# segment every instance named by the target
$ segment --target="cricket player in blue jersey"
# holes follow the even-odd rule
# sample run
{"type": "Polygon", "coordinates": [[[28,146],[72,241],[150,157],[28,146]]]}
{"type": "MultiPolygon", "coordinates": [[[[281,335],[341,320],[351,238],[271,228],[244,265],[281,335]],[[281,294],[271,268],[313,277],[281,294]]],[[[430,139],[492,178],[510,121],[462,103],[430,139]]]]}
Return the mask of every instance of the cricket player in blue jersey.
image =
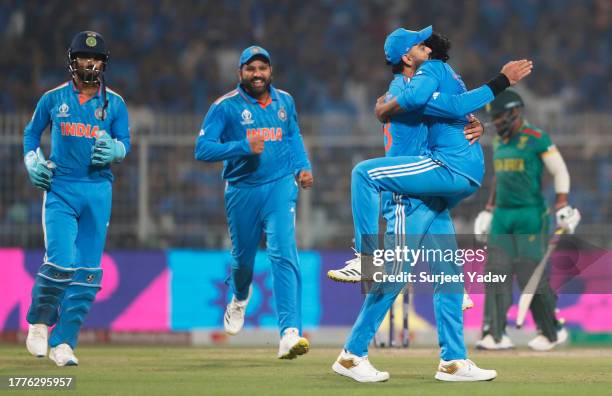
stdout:
{"type": "Polygon", "coordinates": [[[113,173],[110,164],[122,161],[130,149],[130,139],[127,108],[124,99],[105,85],[103,76],[110,54],[100,33],[85,31],[74,36],[68,51],[68,67],[73,79],[45,93],[38,102],[32,118],[24,130],[24,161],[30,180],[34,186],[44,191],[42,220],[46,253],[42,265],[37,274],[32,292],[32,301],[26,318],[30,325],[26,343],[28,351],[35,356],[44,357],[50,345],[49,357],[59,366],[78,365],[78,360],[74,354],[80,329],[101,287],[102,271],[100,267],[111,211],[113,173]],[[41,134],[50,125],[51,134],[51,160],[46,160],[40,148],[41,134]],[[50,326],[55,326],[49,338],[48,331],[50,326]]]}
{"type": "Polygon", "coordinates": [[[245,312],[251,293],[254,260],[262,233],[266,234],[268,256],[272,264],[274,294],[278,316],[278,324],[281,336],[278,358],[291,359],[308,352],[310,342],[302,336],[301,307],[301,278],[295,236],[295,218],[299,184],[303,188],[310,188],[313,183],[311,168],[301,137],[294,101],[290,94],[272,86],[272,69],[270,54],[260,46],[250,46],[241,53],[238,66],[239,83],[236,88],[215,101],[206,115],[196,143],[195,159],[208,162],[224,161],[223,178],[226,182],[225,205],[232,246],[233,262],[229,281],[233,294],[224,316],[225,331],[233,336],[243,328],[245,312]]]}
{"type": "MultiPolygon", "coordinates": [[[[408,239],[413,246],[444,249],[457,247],[453,239],[447,236],[455,233],[448,210],[448,199],[438,197],[423,197],[419,199],[405,195],[384,191],[383,213],[387,221],[387,234],[402,238],[405,245],[408,239]]],[[[438,328],[438,336],[441,349],[441,361],[435,377],[440,380],[451,381],[469,381],[490,380],[496,377],[496,371],[480,369],[468,359],[463,336],[462,308],[463,296],[463,285],[445,286],[439,283],[434,286],[434,307],[438,328]]],[[[390,374],[375,369],[367,360],[367,347],[391,305],[405,283],[399,283],[368,294],[344,349],[332,367],[338,373],[362,382],[375,382],[387,380],[390,374]]],[[[399,114],[391,118],[390,123],[385,125],[387,157],[405,156],[418,154],[426,155],[428,150],[427,127],[423,122],[423,115],[433,112],[428,107],[434,102],[442,108],[437,116],[449,119],[459,119],[482,104],[479,100],[471,104],[471,97],[478,99],[479,93],[471,90],[471,94],[459,95],[465,105],[475,106],[469,109],[447,100],[458,98],[436,92],[435,100],[427,102],[424,111],[399,114]],[[461,108],[459,113],[452,112],[461,108]]],[[[392,65],[395,77],[390,86],[388,98],[401,95],[410,84],[410,79],[420,64],[419,59],[434,58],[446,62],[450,45],[447,39],[437,33],[431,38],[432,31],[430,27],[416,33],[399,28],[389,36],[385,44],[385,52],[388,63],[392,65]],[[411,49],[421,42],[425,55],[411,49]]],[[[429,262],[431,272],[435,274],[459,274],[462,269],[451,262],[429,262]]],[[[352,268],[346,268],[330,275],[340,276],[342,271],[361,272],[359,256],[352,268]]],[[[462,137],[468,145],[474,144],[472,132],[462,137]]]]}

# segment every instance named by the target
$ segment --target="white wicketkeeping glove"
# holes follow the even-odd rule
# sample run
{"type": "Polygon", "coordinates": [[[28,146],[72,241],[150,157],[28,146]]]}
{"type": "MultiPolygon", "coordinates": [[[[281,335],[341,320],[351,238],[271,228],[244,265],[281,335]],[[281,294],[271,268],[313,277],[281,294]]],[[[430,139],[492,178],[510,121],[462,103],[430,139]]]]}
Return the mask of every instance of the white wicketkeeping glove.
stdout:
{"type": "Polygon", "coordinates": [[[482,210],[477,216],[474,223],[474,233],[477,241],[482,242],[486,242],[487,236],[490,232],[492,219],[493,216],[490,210],[482,210]]]}
{"type": "Polygon", "coordinates": [[[579,210],[568,205],[556,210],[556,219],[557,227],[562,228],[569,234],[573,234],[575,230],[581,219],[581,216],[579,210]]]}

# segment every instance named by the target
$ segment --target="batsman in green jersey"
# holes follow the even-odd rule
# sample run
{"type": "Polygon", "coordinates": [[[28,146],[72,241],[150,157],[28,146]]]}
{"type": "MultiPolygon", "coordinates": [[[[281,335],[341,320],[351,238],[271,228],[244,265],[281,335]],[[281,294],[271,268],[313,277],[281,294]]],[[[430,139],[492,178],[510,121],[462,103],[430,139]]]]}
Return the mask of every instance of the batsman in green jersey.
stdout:
{"type": "MultiPolygon", "coordinates": [[[[485,210],[479,213],[473,229],[478,238],[488,234],[489,259],[484,271],[507,276],[507,282],[486,285],[483,330],[483,338],[477,342],[477,349],[513,349],[513,343],[505,333],[507,313],[512,303],[512,278],[515,273],[519,287],[523,289],[546,252],[549,228],[549,210],[542,193],[541,183],[543,168],[547,169],[553,176],[556,195],[555,207],[557,228],[561,228],[567,233],[572,233],[580,220],[580,212],[568,204],[570,180],[567,168],[560,153],[552,142],[548,134],[528,123],[523,116],[524,101],[515,91],[505,90],[487,108],[497,131],[493,144],[493,156],[495,173],[493,187],[485,210]]],[[[556,317],[556,295],[545,276],[539,284],[530,307],[531,312],[540,334],[528,343],[530,348],[541,351],[550,350],[567,339],[567,332],[556,317]]]]}

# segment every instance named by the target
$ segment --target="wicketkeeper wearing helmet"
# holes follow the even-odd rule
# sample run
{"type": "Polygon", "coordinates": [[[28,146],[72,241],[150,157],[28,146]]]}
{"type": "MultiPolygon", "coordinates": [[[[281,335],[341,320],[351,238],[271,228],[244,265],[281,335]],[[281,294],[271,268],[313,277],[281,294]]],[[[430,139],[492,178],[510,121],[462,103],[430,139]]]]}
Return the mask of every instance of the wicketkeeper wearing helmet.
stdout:
{"type": "Polygon", "coordinates": [[[59,366],[78,365],[78,360],[74,354],[80,329],[101,287],[102,273],[101,262],[111,210],[113,176],[110,164],[122,161],[130,148],[130,140],[127,109],[123,98],[105,86],[103,75],[110,54],[100,33],[85,31],[74,36],[68,51],[68,69],[73,79],[45,93],[38,102],[32,118],[24,132],[24,160],[29,177],[34,186],[44,191],[42,219],[45,247],[46,252],[32,291],[32,302],[26,318],[30,325],[26,344],[29,352],[38,357],[45,356],[50,345],[49,357],[59,366]],[[51,131],[51,146],[50,161],[45,160],[40,145],[41,136],[48,125],[51,131]],[[55,326],[50,336],[48,329],[55,326]]]}
{"type": "MultiPolygon", "coordinates": [[[[505,90],[487,108],[497,131],[493,144],[493,153],[495,176],[490,196],[485,210],[479,213],[475,221],[474,232],[483,239],[487,233],[490,257],[484,272],[508,274],[509,281],[502,284],[486,285],[483,330],[483,337],[476,345],[482,349],[507,349],[515,347],[505,332],[507,312],[512,304],[512,274],[516,273],[520,288],[524,288],[535,268],[544,256],[548,234],[549,212],[541,190],[541,180],[543,169],[547,169],[553,176],[556,195],[556,227],[572,234],[580,220],[580,212],[568,204],[570,179],[564,160],[547,133],[528,123],[523,116],[524,103],[519,94],[511,90],[505,90]]],[[[540,334],[527,344],[534,350],[549,350],[567,339],[567,332],[556,317],[556,296],[546,278],[542,278],[533,299],[530,308],[540,334]]]]}

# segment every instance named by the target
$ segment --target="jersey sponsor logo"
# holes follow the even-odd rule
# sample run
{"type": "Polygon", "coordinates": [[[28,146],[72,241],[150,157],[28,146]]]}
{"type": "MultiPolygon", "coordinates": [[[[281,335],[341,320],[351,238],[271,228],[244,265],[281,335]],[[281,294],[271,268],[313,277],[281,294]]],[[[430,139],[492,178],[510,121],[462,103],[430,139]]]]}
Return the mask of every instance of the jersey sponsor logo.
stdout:
{"type": "Polygon", "coordinates": [[[69,107],[66,103],[62,103],[59,107],[57,117],[62,117],[62,118],[71,116],[70,115],[69,112],[69,107]]]}
{"type": "Polygon", "coordinates": [[[61,136],[70,136],[92,138],[96,138],[99,130],[99,127],[96,125],[84,124],[82,123],[60,122],[61,136]]]}
{"type": "Polygon", "coordinates": [[[496,159],[494,162],[494,167],[496,172],[524,172],[525,168],[524,159],[520,158],[506,158],[504,159],[496,159]]]}
{"type": "Polygon", "coordinates": [[[248,138],[256,136],[263,136],[265,141],[282,141],[283,133],[282,128],[275,128],[250,128],[246,130],[247,139],[248,138]]]}
{"type": "Polygon", "coordinates": [[[241,114],[242,119],[241,124],[244,125],[248,125],[253,123],[254,121],[252,118],[252,114],[248,109],[244,109],[241,114]]]}
{"type": "Polygon", "coordinates": [[[284,108],[282,106],[278,111],[278,113],[277,114],[279,119],[284,122],[285,121],[287,120],[287,114],[284,108]]]}

